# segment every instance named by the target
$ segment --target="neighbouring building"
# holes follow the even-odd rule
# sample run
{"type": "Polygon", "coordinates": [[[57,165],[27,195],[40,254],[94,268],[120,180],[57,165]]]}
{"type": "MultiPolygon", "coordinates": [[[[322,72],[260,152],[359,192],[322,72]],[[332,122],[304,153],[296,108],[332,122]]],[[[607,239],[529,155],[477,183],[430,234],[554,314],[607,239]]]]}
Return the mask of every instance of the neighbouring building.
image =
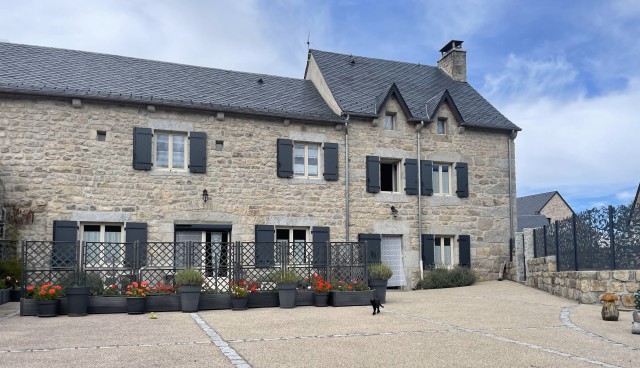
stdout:
{"type": "Polygon", "coordinates": [[[310,50],[304,78],[298,79],[223,70],[77,51],[0,42],[0,175],[5,185],[5,201],[35,211],[34,222],[23,229],[22,239],[112,242],[252,241],[297,243],[335,241],[367,241],[372,259],[390,263],[395,273],[390,286],[413,287],[423,267],[439,264],[471,266],[481,279],[496,279],[501,263],[509,259],[509,244],[515,230],[515,137],[520,128],[503,116],[466,81],[466,54],[461,41],[452,41],[440,50],[443,58],[434,66],[310,50]]]}
{"type": "Polygon", "coordinates": [[[537,228],[568,218],[575,214],[572,209],[556,190],[551,192],[543,193],[520,197],[517,198],[517,231],[521,232],[526,228],[537,228]]]}

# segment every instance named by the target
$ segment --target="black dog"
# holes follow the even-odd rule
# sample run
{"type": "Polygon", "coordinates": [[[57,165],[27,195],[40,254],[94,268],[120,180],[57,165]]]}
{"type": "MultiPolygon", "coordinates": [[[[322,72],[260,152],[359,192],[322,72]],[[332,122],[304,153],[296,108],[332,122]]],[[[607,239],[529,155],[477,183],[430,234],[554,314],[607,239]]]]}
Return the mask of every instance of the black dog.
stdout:
{"type": "Polygon", "coordinates": [[[370,302],[373,308],[373,315],[380,313],[380,307],[384,308],[384,307],[381,303],[379,298],[373,298],[375,299],[370,299],[370,302]]]}

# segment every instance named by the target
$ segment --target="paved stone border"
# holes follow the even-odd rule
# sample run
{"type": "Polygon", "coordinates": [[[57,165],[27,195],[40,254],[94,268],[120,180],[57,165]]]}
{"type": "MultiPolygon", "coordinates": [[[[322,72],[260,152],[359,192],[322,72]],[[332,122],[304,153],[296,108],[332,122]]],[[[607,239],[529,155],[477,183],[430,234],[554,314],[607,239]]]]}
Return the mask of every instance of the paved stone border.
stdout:
{"type": "Polygon", "coordinates": [[[0,317],[0,322],[2,322],[15,316],[19,315],[19,310],[18,312],[14,312],[9,314],[5,316],[0,317]]]}
{"type": "Polygon", "coordinates": [[[106,349],[129,348],[152,347],[175,346],[198,345],[206,345],[212,343],[209,341],[197,341],[193,342],[176,342],[168,343],[146,344],[113,345],[95,346],[82,346],[72,347],[52,348],[30,349],[1,350],[0,349],[0,354],[5,353],[19,353],[42,352],[71,351],[69,350],[89,350],[106,349]]]}
{"type": "Polygon", "coordinates": [[[605,337],[583,329],[579,327],[572,322],[570,318],[570,308],[564,307],[561,313],[560,317],[565,326],[570,328],[576,331],[597,339],[607,343],[615,346],[627,348],[634,351],[639,351],[640,349],[634,346],[629,345],[615,341],[605,337]]]}
{"type": "Polygon", "coordinates": [[[203,331],[209,336],[211,340],[230,361],[233,365],[239,368],[252,368],[252,366],[248,363],[218,334],[202,319],[198,313],[190,313],[191,318],[193,318],[203,331]]]}

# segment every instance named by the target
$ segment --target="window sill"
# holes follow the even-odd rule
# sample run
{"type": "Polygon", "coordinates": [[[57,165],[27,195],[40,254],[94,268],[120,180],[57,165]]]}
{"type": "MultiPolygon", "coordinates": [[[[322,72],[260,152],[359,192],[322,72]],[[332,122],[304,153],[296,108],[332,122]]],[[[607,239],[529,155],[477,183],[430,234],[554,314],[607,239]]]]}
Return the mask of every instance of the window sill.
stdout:
{"type": "Polygon", "coordinates": [[[408,202],[409,200],[408,196],[404,193],[400,192],[380,192],[375,195],[375,201],[379,203],[396,203],[400,202],[401,203],[408,202]]]}
{"type": "Polygon", "coordinates": [[[422,197],[424,198],[428,198],[427,200],[429,201],[429,205],[434,206],[438,206],[453,205],[462,204],[461,199],[456,196],[450,195],[434,195],[430,197],[422,197]]]}
{"type": "Polygon", "coordinates": [[[291,177],[291,182],[295,184],[326,184],[325,180],[321,178],[314,179],[310,178],[294,177],[292,179],[291,177]]]}
{"type": "Polygon", "coordinates": [[[149,172],[151,176],[190,176],[191,173],[188,171],[171,171],[157,170],[153,170],[149,172]]]}

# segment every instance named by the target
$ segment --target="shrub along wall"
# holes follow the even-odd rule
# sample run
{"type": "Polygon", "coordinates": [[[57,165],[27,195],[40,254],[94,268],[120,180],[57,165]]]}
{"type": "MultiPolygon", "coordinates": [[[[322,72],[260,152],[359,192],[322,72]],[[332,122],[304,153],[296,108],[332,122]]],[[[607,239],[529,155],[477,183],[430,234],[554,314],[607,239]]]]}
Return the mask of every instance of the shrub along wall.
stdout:
{"type": "Polygon", "coordinates": [[[614,270],[592,271],[569,271],[557,272],[556,256],[534,258],[527,261],[527,285],[566,298],[572,299],[585,304],[592,304],[599,303],[599,296],[607,291],[618,295],[619,299],[618,303],[620,307],[634,308],[635,304],[634,294],[640,287],[640,270],[614,270]]]}

